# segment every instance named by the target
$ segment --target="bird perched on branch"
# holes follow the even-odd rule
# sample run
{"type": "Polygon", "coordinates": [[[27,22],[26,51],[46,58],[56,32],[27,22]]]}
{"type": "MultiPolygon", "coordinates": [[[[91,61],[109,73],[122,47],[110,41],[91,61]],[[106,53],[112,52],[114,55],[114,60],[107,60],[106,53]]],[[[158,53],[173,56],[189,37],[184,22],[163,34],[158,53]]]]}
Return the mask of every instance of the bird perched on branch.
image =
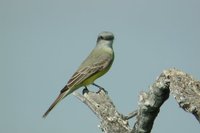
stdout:
{"type": "Polygon", "coordinates": [[[56,99],[51,105],[48,110],[44,113],[43,117],[45,118],[54,107],[64,98],[73,92],[81,87],[83,87],[87,88],[87,86],[91,84],[97,87],[101,88],[100,86],[94,83],[95,80],[105,74],[110,68],[113,62],[114,58],[114,53],[112,45],[113,44],[114,36],[111,32],[103,32],[98,35],[97,42],[95,47],[89,55],[82,63],[77,70],[72,76],[67,83],[67,84],[60,92],[60,93],[56,99]]]}

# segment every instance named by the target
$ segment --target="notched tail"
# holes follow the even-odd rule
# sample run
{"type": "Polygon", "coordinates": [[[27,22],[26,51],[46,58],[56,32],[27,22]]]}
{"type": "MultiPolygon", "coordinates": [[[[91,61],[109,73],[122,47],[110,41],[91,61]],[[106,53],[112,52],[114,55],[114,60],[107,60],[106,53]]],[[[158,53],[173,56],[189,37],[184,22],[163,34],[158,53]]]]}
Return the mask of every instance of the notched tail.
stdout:
{"type": "Polygon", "coordinates": [[[61,90],[59,95],[56,99],[51,105],[45,113],[44,112],[43,118],[46,118],[47,116],[54,107],[66,96],[68,95],[69,89],[66,85],[62,90],[61,90]]]}

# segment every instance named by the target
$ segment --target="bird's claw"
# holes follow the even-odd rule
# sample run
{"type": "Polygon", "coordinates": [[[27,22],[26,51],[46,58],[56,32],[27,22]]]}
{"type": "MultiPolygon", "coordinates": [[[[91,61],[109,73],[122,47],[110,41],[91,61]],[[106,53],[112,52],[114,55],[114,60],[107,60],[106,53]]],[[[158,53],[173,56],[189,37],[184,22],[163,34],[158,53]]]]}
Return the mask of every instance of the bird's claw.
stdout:
{"type": "Polygon", "coordinates": [[[85,87],[82,92],[83,96],[86,92],[87,94],[89,91],[87,87],[85,87]]]}

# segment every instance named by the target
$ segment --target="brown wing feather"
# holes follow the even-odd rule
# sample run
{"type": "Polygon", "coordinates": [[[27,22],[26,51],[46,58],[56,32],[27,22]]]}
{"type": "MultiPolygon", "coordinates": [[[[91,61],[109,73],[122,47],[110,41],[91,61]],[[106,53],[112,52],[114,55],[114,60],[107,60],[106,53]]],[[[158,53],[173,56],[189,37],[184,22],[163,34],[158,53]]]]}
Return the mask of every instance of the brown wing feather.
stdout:
{"type": "Polygon", "coordinates": [[[92,64],[91,66],[87,66],[76,72],[71,78],[68,82],[68,85],[67,83],[68,88],[72,88],[74,86],[79,84],[84,81],[88,78],[92,76],[98,72],[103,70],[104,69],[109,66],[111,60],[106,58],[102,58],[101,60],[98,60],[98,62],[92,64]]]}

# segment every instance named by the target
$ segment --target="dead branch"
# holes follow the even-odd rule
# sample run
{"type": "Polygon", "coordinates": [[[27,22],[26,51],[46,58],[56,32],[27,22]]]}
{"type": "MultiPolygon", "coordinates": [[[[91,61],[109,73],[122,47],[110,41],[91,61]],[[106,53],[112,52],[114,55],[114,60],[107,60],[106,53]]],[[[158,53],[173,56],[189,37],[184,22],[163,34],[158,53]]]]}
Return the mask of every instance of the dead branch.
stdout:
{"type": "Polygon", "coordinates": [[[168,99],[170,90],[174,96],[180,106],[186,111],[194,114],[198,121],[200,121],[200,81],[193,80],[192,76],[181,71],[173,68],[173,69],[164,70],[150,88],[148,92],[141,92],[139,96],[138,109],[134,111],[127,116],[119,113],[114,105],[112,101],[104,90],[100,90],[99,92],[91,92],[84,88],[83,95],[77,93],[73,93],[76,97],[88,106],[97,116],[101,121],[100,127],[103,132],[108,133],[150,133],[153,126],[154,121],[158,114],[163,103],[168,99]],[[133,127],[130,126],[127,120],[131,118],[136,115],[136,121],[133,127]]]}

